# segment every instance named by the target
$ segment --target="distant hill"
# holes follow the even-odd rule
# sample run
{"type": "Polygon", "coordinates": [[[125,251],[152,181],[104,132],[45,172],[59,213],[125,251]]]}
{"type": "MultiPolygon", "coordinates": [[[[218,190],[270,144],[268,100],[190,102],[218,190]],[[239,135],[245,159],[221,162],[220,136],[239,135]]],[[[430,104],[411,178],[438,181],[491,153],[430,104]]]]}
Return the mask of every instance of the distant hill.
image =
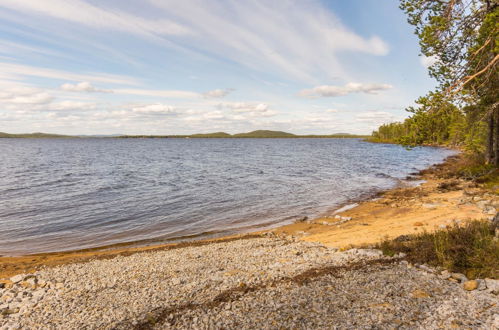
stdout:
{"type": "Polygon", "coordinates": [[[297,135],[290,133],[281,131],[261,130],[256,130],[251,132],[234,134],[232,135],[225,132],[203,133],[188,135],[87,135],[73,136],[53,134],[41,133],[17,134],[12,134],[0,132],[0,138],[366,138],[371,137],[366,135],[356,135],[345,133],[338,133],[327,135],[297,135]]]}
{"type": "Polygon", "coordinates": [[[186,137],[195,138],[228,138],[232,137],[232,135],[225,132],[217,132],[213,133],[199,134],[194,134],[186,136],[186,137]]]}
{"type": "Polygon", "coordinates": [[[280,131],[260,130],[256,130],[251,132],[245,133],[240,133],[232,135],[232,137],[237,138],[281,138],[298,137],[294,134],[280,131]]]}
{"type": "Polygon", "coordinates": [[[38,133],[18,134],[12,134],[1,132],[0,133],[0,138],[71,138],[75,136],[60,135],[56,134],[41,133],[37,132],[38,133]]]}

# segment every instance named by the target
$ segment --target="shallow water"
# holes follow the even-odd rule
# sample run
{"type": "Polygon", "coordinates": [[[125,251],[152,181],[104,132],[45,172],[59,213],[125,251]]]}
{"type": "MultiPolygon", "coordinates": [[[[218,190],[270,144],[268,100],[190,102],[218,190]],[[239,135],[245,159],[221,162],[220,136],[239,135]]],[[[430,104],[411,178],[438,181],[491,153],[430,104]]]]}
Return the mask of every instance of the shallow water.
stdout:
{"type": "Polygon", "coordinates": [[[208,237],[258,229],[288,222],[303,216],[316,217],[348,202],[394,186],[409,174],[439,162],[455,152],[449,150],[427,147],[408,150],[396,145],[372,144],[356,139],[110,139],[0,139],[0,254],[12,255],[78,249],[132,241],[157,242],[196,237],[208,237]]]}

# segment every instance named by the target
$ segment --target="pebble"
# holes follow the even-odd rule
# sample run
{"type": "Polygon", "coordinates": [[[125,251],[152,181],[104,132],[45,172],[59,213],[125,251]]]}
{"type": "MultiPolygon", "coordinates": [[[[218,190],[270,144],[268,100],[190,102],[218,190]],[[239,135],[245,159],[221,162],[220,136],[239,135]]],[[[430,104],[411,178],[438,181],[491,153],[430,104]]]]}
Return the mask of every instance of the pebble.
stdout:
{"type": "Polygon", "coordinates": [[[24,276],[25,275],[20,274],[18,275],[16,275],[10,278],[10,281],[15,284],[21,282],[23,280],[24,276]]]}
{"type": "Polygon", "coordinates": [[[464,290],[471,291],[472,291],[478,288],[478,282],[475,280],[469,280],[465,282],[464,281],[463,286],[464,290]]]}
{"type": "Polygon", "coordinates": [[[499,312],[494,291],[498,289],[498,281],[489,279],[482,281],[486,289],[469,294],[460,286],[443,279],[439,275],[413,267],[404,260],[383,256],[382,251],[370,249],[351,249],[343,252],[314,243],[295,241],[274,237],[262,237],[161,251],[147,252],[44,269],[36,273],[36,277],[23,276],[12,288],[1,291],[0,312],[0,329],[114,329],[147,328],[152,325],[157,329],[253,329],[286,328],[302,329],[361,328],[451,328],[454,321],[464,328],[494,328],[495,316],[499,312]],[[29,280],[37,286],[23,287],[20,282],[29,280]]]}

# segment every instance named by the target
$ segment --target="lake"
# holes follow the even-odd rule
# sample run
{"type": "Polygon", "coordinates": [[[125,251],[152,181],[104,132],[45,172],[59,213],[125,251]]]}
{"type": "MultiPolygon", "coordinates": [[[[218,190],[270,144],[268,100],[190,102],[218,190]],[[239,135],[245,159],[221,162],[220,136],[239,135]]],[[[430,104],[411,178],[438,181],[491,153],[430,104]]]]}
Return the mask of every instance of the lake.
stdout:
{"type": "Polygon", "coordinates": [[[152,139],[83,138],[79,139],[0,139],[0,255],[15,255],[86,248],[118,243],[139,241],[145,244],[211,237],[257,230],[291,222],[305,216],[312,218],[326,214],[350,201],[361,199],[397,185],[409,174],[440,162],[456,152],[442,148],[420,147],[409,150],[397,145],[367,143],[359,139],[152,139]]]}

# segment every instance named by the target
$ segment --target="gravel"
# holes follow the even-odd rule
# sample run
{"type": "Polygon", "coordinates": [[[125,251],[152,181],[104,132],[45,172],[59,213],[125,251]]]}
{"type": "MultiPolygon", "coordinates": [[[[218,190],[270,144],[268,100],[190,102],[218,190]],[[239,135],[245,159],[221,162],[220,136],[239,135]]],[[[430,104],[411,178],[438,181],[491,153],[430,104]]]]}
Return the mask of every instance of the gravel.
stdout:
{"type": "Polygon", "coordinates": [[[22,274],[13,279],[20,281],[0,290],[0,329],[20,328],[25,329],[160,329],[183,328],[193,329],[222,328],[228,329],[327,328],[412,328],[465,327],[489,329],[499,327],[497,300],[497,280],[480,281],[477,291],[465,291],[460,284],[449,281],[432,269],[414,267],[405,261],[384,256],[377,250],[354,249],[342,252],[313,243],[299,242],[273,237],[243,239],[162,251],[148,252],[45,269],[33,274],[22,274]]]}

